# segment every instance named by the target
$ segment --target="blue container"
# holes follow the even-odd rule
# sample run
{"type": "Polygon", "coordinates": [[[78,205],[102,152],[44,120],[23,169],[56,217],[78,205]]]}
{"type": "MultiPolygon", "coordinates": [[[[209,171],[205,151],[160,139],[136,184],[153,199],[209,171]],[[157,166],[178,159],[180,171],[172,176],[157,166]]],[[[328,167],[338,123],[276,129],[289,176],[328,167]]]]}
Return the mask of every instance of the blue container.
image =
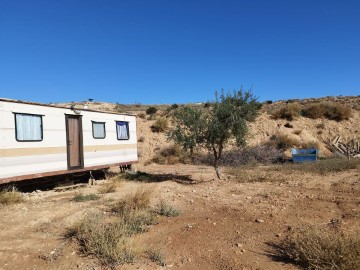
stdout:
{"type": "Polygon", "coordinates": [[[317,159],[318,151],[319,150],[315,148],[307,149],[300,149],[292,148],[292,158],[293,162],[299,162],[297,163],[306,162],[315,162],[317,159]]]}

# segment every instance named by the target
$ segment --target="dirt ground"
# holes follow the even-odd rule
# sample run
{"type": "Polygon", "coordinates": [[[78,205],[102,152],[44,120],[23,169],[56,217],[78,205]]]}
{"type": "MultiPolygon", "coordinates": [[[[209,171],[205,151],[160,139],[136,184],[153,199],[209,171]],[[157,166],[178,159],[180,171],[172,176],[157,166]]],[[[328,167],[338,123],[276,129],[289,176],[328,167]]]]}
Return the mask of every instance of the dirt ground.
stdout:
{"type": "Polygon", "coordinates": [[[84,194],[97,193],[102,181],[96,185],[63,192],[47,191],[40,191],[27,194],[26,202],[15,205],[0,206],[0,269],[102,269],[100,263],[94,258],[83,256],[77,244],[64,238],[65,231],[86,213],[100,208],[105,214],[114,200],[133,193],[139,188],[153,190],[152,203],[157,203],[161,198],[181,211],[178,217],[169,218],[163,217],[158,224],[150,227],[149,231],[134,237],[134,245],[143,250],[153,247],[163,251],[167,266],[160,267],[145,257],[139,258],[135,264],[120,265],[116,269],[215,269],[299,269],[294,265],[277,260],[272,254],[273,250],[270,243],[276,243],[285,237],[289,231],[303,224],[328,224],[332,219],[341,221],[342,225],[350,230],[360,226],[360,168],[325,176],[292,172],[270,171],[268,167],[261,166],[245,169],[254,172],[268,172],[270,181],[239,183],[240,179],[217,180],[211,166],[178,165],[165,165],[137,166],[137,170],[160,175],[162,180],[147,183],[127,181],[123,182],[116,192],[102,195],[99,201],[75,202],[71,200],[78,191],[84,194]]]}

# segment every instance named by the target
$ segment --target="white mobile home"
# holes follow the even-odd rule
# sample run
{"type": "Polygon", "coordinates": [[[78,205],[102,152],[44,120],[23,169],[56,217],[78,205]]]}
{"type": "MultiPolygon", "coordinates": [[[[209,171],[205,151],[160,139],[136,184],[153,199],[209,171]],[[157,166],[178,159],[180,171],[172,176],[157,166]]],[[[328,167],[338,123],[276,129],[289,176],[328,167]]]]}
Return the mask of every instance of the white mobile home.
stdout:
{"type": "Polygon", "coordinates": [[[76,109],[43,104],[4,99],[0,99],[0,184],[27,179],[93,170],[115,166],[127,165],[138,162],[136,131],[136,117],[132,115],[95,111],[88,109],[76,109]]]}

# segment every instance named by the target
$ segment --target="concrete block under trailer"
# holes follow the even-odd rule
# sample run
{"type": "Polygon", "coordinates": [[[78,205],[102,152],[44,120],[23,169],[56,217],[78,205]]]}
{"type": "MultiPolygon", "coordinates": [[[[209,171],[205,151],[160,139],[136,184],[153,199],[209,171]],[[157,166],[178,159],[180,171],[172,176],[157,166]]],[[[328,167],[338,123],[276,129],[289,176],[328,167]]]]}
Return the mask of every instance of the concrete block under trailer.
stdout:
{"type": "Polygon", "coordinates": [[[4,99],[0,99],[0,184],[49,176],[66,174],[132,164],[138,162],[137,150],[136,117],[132,115],[104,112],[87,109],[78,109],[20,101],[4,99]]]}

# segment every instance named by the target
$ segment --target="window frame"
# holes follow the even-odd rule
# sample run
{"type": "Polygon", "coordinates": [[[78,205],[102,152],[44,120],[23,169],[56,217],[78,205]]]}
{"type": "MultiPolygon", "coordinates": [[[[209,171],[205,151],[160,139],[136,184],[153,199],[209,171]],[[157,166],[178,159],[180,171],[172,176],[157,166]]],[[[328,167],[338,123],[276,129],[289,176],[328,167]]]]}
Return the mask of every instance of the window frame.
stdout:
{"type": "Polygon", "coordinates": [[[130,140],[129,124],[129,122],[127,121],[120,121],[116,120],[115,122],[116,128],[117,140],[123,141],[126,140],[130,140]],[[123,139],[119,138],[118,129],[117,127],[118,123],[126,123],[126,125],[128,137],[127,139],[123,139]]]}
{"type": "Polygon", "coordinates": [[[44,115],[37,114],[25,113],[17,112],[12,113],[14,114],[15,130],[15,138],[17,142],[39,142],[43,141],[43,117],[44,115]],[[17,121],[16,117],[17,115],[34,116],[40,117],[40,121],[41,135],[41,139],[39,140],[19,140],[18,137],[17,121]]]}
{"type": "Polygon", "coordinates": [[[92,133],[93,139],[105,139],[106,137],[106,122],[95,121],[91,121],[92,123],[92,133]],[[97,124],[103,124],[104,128],[104,137],[95,137],[94,132],[94,123],[97,124]]]}

